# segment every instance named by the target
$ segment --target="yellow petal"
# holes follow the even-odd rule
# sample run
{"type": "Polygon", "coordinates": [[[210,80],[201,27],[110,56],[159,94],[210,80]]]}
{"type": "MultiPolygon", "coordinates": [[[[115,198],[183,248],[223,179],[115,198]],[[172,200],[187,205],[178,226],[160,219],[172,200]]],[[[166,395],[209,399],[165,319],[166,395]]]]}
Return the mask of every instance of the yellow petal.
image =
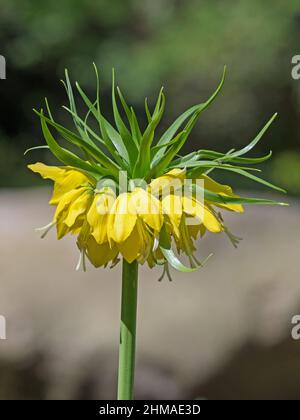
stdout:
{"type": "Polygon", "coordinates": [[[149,185],[148,191],[153,195],[157,197],[162,196],[164,197],[175,192],[176,191],[182,188],[183,182],[185,178],[185,174],[186,174],[185,170],[175,168],[170,171],[164,175],[153,180],[151,182],[149,185]]]}
{"type": "Polygon", "coordinates": [[[206,228],[212,232],[216,233],[222,231],[222,225],[207,205],[204,205],[198,201],[187,197],[183,197],[183,209],[185,213],[197,218],[203,223],[206,228]]]}
{"type": "Polygon", "coordinates": [[[131,193],[123,193],[118,196],[111,209],[110,214],[108,220],[107,232],[109,241],[113,240],[118,243],[123,242],[127,239],[133,230],[137,220],[137,216],[129,206],[130,197],[131,193]]]}
{"type": "Polygon", "coordinates": [[[90,184],[90,180],[85,175],[78,171],[72,170],[67,170],[64,175],[63,178],[59,179],[55,182],[53,195],[49,203],[52,204],[58,204],[63,195],[67,193],[72,190],[82,186],[87,186],[90,184]]]}
{"type": "Polygon", "coordinates": [[[93,195],[91,190],[86,190],[74,201],[72,203],[69,208],[68,215],[64,221],[64,222],[68,227],[72,227],[76,221],[79,216],[86,212],[89,208],[93,198],[93,195]]]}
{"type": "MultiPolygon", "coordinates": [[[[63,196],[59,202],[55,213],[54,219],[56,222],[60,219],[64,212],[77,198],[81,196],[84,191],[85,193],[86,188],[82,186],[82,188],[75,189],[70,191],[63,196]]],[[[66,217],[66,215],[63,216],[66,217]]]]}
{"type": "Polygon", "coordinates": [[[165,197],[164,197],[162,201],[163,212],[168,215],[172,222],[173,223],[178,227],[180,224],[181,219],[182,215],[182,202],[181,197],[180,197],[176,195],[169,195],[165,197]]]}
{"type": "Polygon", "coordinates": [[[139,257],[141,250],[142,245],[141,243],[141,239],[138,230],[137,226],[135,226],[128,238],[124,241],[120,243],[117,244],[119,250],[127,262],[131,263],[139,257]]]}
{"type": "Polygon", "coordinates": [[[222,193],[220,192],[227,194],[232,194],[232,189],[230,186],[222,184],[219,183],[214,180],[206,175],[203,174],[203,175],[199,178],[204,180],[204,188],[216,193],[222,193]]]}
{"type": "Polygon", "coordinates": [[[141,188],[137,188],[131,193],[129,205],[132,212],[138,214],[144,222],[157,232],[160,232],[163,222],[162,210],[160,201],[156,198],[141,188]]]}
{"type": "MultiPolygon", "coordinates": [[[[204,188],[212,192],[229,197],[240,197],[237,195],[233,194],[232,189],[230,186],[221,184],[215,181],[206,175],[202,175],[200,179],[204,179],[204,188]]],[[[244,212],[244,209],[242,205],[238,204],[228,204],[210,203],[218,207],[237,212],[244,212]]]]}
{"type": "Polygon", "coordinates": [[[38,173],[45,179],[50,179],[54,181],[60,180],[64,177],[66,170],[67,167],[48,166],[42,163],[38,162],[37,163],[28,165],[28,168],[33,171],[33,172],[38,173]]]}
{"type": "MultiPolygon", "coordinates": [[[[69,227],[64,224],[63,220],[59,220],[56,224],[57,238],[58,240],[62,239],[65,235],[69,233],[70,231],[69,227]]],[[[64,212],[65,216],[67,213],[68,212],[64,212]]]]}
{"type": "Polygon", "coordinates": [[[79,171],[72,169],[67,166],[60,167],[56,166],[49,166],[39,162],[34,164],[28,165],[28,168],[32,170],[33,172],[38,173],[45,179],[50,179],[55,181],[54,190],[53,195],[50,201],[50,204],[58,204],[62,196],[67,192],[84,185],[88,185],[91,181],[88,177],[79,171]]]}
{"type": "Polygon", "coordinates": [[[185,179],[186,171],[183,169],[178,168],[174,168],[165,174],[164,176],[170,176],[179,178],[183,181],[185,179]]]}
{"type": "Polygon", "coordinates": [[[86,220],[86,216],[84,215],[80,215],[76,220],[72,227],[70,231],[71,234],[76,236],[80,234],[83,225],[86,220]]]}
{"type": "Polygon", "coordinates": [[[98,244],[92,235],[88,240],[86,246],[86,252],[89,259],[92,264],[96,267],[100,267],[107,264],[109,261],[113,261],[118,255],[118,250],[115,245],[111,248],[108,242],[102,244],[98,244]]]}
{"type": "Polygon", "coordinates": [[[115,196],[111,189],[111,191],[96,194],[90,209],[87,215],[87,220],[91,228],[91,234],[99,244],[101,244],[107,241],[107,229],[109,214],[115,200],[115,196]]]}

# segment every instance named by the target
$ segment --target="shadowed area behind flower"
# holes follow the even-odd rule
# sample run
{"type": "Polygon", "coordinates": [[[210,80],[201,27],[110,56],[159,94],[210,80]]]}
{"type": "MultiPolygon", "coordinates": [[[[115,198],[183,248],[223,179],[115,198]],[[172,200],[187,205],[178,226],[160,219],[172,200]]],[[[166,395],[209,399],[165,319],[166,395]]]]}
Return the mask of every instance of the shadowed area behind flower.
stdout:
{"type": "MultiPolygon", "coordinates": [[[[156,282],[161,270],[142,269],[140,278],[137,356],[137,398],[194,398],[201,396],[211,398],[250,397],[290,398],[299,397],[299,363],[295,363],[300,344],[290,339],[291,319],[300,309],[300,289],[298,267],[300,203],[294,200],[289,208],[255,207],[248,206],[245,215],[226,214],[226,223],[234,233],[244,238],[237,252],[225,237],[210,235],[199,241],[199,256],[204,257],[213,251],[215,256],[198,272],[187,275],[173,271],[174,282],[156,282]],[[276,382],[280,380],[280,391],[276,382]]],[[[7,318],[7,341],[0,341],[0,398],[114,398],[119,332],[120,267],[110,270],[96,270],[89,265],[87,273],[76,272],[77,253],[73,238],[69,237],[57,242],[53,231],[43,240],[32,230],[51,219],[52,210],[47,203],[51,191],[42,189],[19,191],[3,190],[0,195],[0,223],[2,238],[0,246],[1,283],[0,312],[7,318]]]]}

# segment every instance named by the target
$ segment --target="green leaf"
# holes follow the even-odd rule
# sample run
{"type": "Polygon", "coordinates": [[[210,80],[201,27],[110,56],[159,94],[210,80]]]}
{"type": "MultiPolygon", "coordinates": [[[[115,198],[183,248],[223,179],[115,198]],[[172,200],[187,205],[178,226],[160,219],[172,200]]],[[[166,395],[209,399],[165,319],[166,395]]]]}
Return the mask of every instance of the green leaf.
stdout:
{"type": "MultiPolygon", "coordinates": [[[[183,132],[181,132],[176,136],[169,142],[168,146],[170,146],[177,143],[178,141],[179,143],[180,137],[181,136],[183,132]]],[[[161,149],[163,147],[165,147],[165,145],[157,145],[153,147],[152,146],[151,151],[155,151],[161,149]]]]}
{"type": "Polygon", "coordinates": [[[93,114],[93,109],[95,108],[89,110],[95,117],[98,123],[100,130],[102,136],[106,145],[106,147],[111,154],[123,169],[128,170],[128,165],[129,159],[127,151],[122,140],[121,136],[116,132],[117,135],[115,135],[112,138],[107,131],[106,126],[108,122],[104,118],[101,113],[100,104],[100,83],[98,71],[97,67],[95,63],[93,63],[94,68],[96,77],[97,87],[97,92],[96,103],[97,107],[96,109],[97,113],[93,114]]]}
{"type": "Polygon", "coordinates": [[[189,272],[193,272],[197,271],[200,267],[200,266],[193,268],[185,266],[181,261],[177,258],[172,249],[167,249],[160,246],[160,249],[162,253],[166,259],[170,264],[172,267],[181,272],[185,272],[185,273],[189,272]]]}
{"type": "Polygon", "coordinates": [[[266,156],[254,158],[235,157],[231,154],[228,152],[224,154],[222,153],[206,150],[199,150],[197,153],[198,160],[205,159],[212,159],[220,161],[224,161],[233,163],[237,163],[254,164],[261,163],[269,159],[272,155],[272,151],[269,152],[266,156]]]}
{"type": "Polygon", "coordinates": [[[236,173],[252,180],[256,182],[264,185],[270,188],[281,192],[285,193],[287,192],[283,189],[275,185],[256,176],[250,173],[245,170],[239,168],[233,167],[224,167],[224,165],[222,165],[214,169],[222,169],[230,171],[236,173]]]}
{"type": "Polygon", "coordinates": [[[187,155],[178,157],[177,159],[173,160],[172,161],[170,166],[175,167],[184,167],[186,163],[187,164],[193,162],[195,162],[199,160],[198,156],[198,152],[192,152],[187,155]]]}
{"type": "Polygon", "coordinates": [[[41,146],[37,146],[29,148],[26,151],[25,149],[24,156],[28,153],[34,150],[43,149],[50,149],[48,145],[39,145],[41,146]]]}
{"type": "Polygon", "coordinates": [[[187,166],[191,163],[196,166],[195,162],[205,159],[215,160],[219,162],[225,162],[247,164],[254,164],[261,163],[269,159],[272,155],[272,150],[265,156],[255,158],[251,158],[239,157],[246,153],[254,147],[275,118],[276,114],[275,114],[259,134],[251,143],[244,148],[238,151],[231,150],[230,152],[222,153],[204,149],[201,149],[196,152],[193,152],[185,156],[178,158],[171,162],[171,167],[179,167],[187,166]]]}
{"type": "Polygon", "coordinates": [[[129,159],[131,163],[132,164],[136,162],[137,155],[138,153],[138,149],[131,134],[121,118],[118,108],[115,95],[115,77],[114,72],[113,70],[112,79],[112,100],[114,117],[117,128],[123,140],[125,146],[128,153],[129,159]]]}
{"type": "Polygon", "coordinates": [[[109,139],[111,141],[122,158],[127,162],[129,158],[127,150],[120,135],[103,116],[93,104],[84,92],[78,83],[75,84],[83,100],[91,111],[94,116],[101,126],[102,130],[101,135],[102,133],[103,140],[108,143],[109,139]]]}
{"type": "Polygon", "coordinates": [[[260,169],[253,167],[237,166],[216,161],[218,160],[213,161],[209,160],[193,161],[191,160],[187,162],[184,162],[175,166],[173,164],[168,166],[168,170],[176,167],[177,168],[194,168],[195,173],[200,174],[207,169],[213,168],[218,169],[228,169],[226,168],[233,169],[240,169],[252,171],[257,172],[261,172],[261,169],[260,169]]]}
{"type": "MultiPolygon", "coordinates": [[[[179,116],[174,122],[167,130],[158,142],[157,145],[161,145],[162,144],[168,146],[169,141],[170,141],[178,130],[187,119],[193,114],[198,113],[198,116],[211,104],[221,90],[223,86],[225,80],[226,70],[225,66],[224,69],[221,81],[215,92],[211,96],[208,100],[204,103],[199,104],[192,107],[179,116]]],[[[157,164],[157,162],[161,159],[165,152],[166,148],[161,148],[155,155],[153,161],[153,165],[157,164]]]]}
{"type": "Polygon", "coordinates": [[[163,226],[160,233],[159,242],[159,246],[161,251],[166,259],[170,264],[172,267],[181,272],[186,272],[184,273],[197,271],[200,267],[190,268],[181,263],[174,253],[171,248],[171,239],[167,232],[165,228],[165,226],[163,226]]]}
{"type": "Polygon", "coordinates": [[[146,97],[145,100],[145,110],[148,122],[149,124],[152,118],[148,105],[148,101],[146,97]]]}
{"type": "Polygon", "coordinates": [[[243,155],[247,153],[254,148],[257,143],[258,143],[270,126],[277,116],[277,113],[275,113],[253,140],[247,146],[236,152],[232,154],[231,153],[231,157],[238,157],[243,155]]]}
{"type": "Polygon", "coordinates": [[[121,102],[127,117],[128,121],[130,125],[132,137],[138,149],[142,136],[141,133],[136,116],[132,107],[130,109],[127,104],[125,99],[119,87],[117,87],[117,91],[121,102]]]}
{"type": "Polygon", "coordinates": [[[96,165],[93,165],[84,161],[71,152],[61,147],[56,141],[52,135],[48,127],[45,119],[41,117],[41,124],[43,133],[46,141],[51,151],[57,158],[59,160],[66,165],[86,171],[92,174],[97,174],[97,176],[102,175],[106,175],[107,173],[106,171],[96,165]]]}
{"type": "Polygon", "coordinates": [[[118,177],[119,170],[120,168],[110,159],[98,148],[96,146],[89,143],[84,140],[76,135],[71,131],[62,126],[54,121],[53,121],[48,118],[43,114],[36,111],[35,112],[39,115],[41,119],[53,126],[62,136],[64,138],[71,143],[76,146],[84,150],[89,155],[96,159],[100,163],[116,177],[118,177]]]}
{"type": "Polygon", "coordinates": [[[73,118],[81,124],[84,130],[83,130],[86,135],[83,136],[84,139],[91,144],[95,144],[94,143],[87,134],[88,133],[97,141],[105,146],[107,146],[106,145],[105,141],[94,132],[95,131],[91,129],[86,122],[82,120],[79,116],[72,111],[72,110],[65,106],[63,106],[63,110],[64,108],[67,112],[71,114],[73,118]]]}
{"type": "Polygon", "coordinates": [[[185,143],[191,131],[195,125],[197,121],[199,115],[201,111],[197,111],[192,117],[189,121],[185,128],[182,132],[179,137],[179,141],[169,147],[164,155],[157,164],[153,167],[151,171],[151,175],[157,176],[161,175],[169,164],[177,154],[182,147],[185,143]]]}
{"type": "Polygon", "coordinates": [[[138,144],[140,143],[142,139],[142,135],[137,118],[134,110],[132,106],[131,108],[131,112],[132,130],[132,134],[134,139],[136,139],[136,143],[138,144]]]}
{"type": "Polygon", "coordinates": [[[154,133],[156,128],[160,121],[164,112],[165,106],[165,97],[161,89],[152,118],[145,131],[142,138],[140,146],[139,153],[133,172],[133,176],[137,178],[142,178],[149,174],[150,167],[151,153],[151,145],[154,137],[154,133]]]}
{"type": "MultiPolygon", "coordinates": [[[[65,88],[69,100],[70,108],[72,111],[74,124],[79,134],[84,138],[88,139],[87,135],[81,126],[81,124],[79,120],[74,116],[78,116],[76,105],[75,101],[72,86],[69,77],[68,71],[69,70],[65,69],[65,74],[66,82],[62,80],[62,82],[65,88]]],[[[47,107],[51,120],[52,118],[51,114],[49,111],[49,107],[47,107]]]]}
{"type": "Polygon", "coordinates": [[[248,172],[246,169],[254,171],[258,170],[255,168],[248,168],[240,167],[229,165],[213,163],[198,162],[200,166],[193,171],[188,171],[187,176],[195,178],[203,173],[203,168],[205,167],[208,169],[212,168],[216,170],[225,170],[233,172],[243,176],[268,187],[281,192],[285,193],[287,192],[283,189],[248,172]]]}
{"type": "Polygon", "coordinates": [[[204,195],[204,199],[219,204],[244,204],[267,205],[275,205],[286,206],[289,204],[275,201],[274,200],[266,199],[243,197],[235,196],[237,197],[230,197],[215,193],[204,188],[199,185],[192,185],[191,188],[192,192],[201,194],[201,196],[204,195]]]}

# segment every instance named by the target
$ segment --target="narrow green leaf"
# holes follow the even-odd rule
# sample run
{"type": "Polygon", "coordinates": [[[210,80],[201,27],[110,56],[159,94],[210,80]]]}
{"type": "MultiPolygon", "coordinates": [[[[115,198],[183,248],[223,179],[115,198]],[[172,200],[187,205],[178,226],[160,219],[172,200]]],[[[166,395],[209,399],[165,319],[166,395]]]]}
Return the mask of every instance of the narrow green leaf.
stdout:
{"type": "Polygon", "coordinates": [[[123,95],[119,87],[117,87],[117,91],[122,105],[126,114],[128,121],[130,125],[132,137],[137,147],[139,147],[139,144],[142,136],[139,127],[133,108],[129,108],[123,95]]]}
{"type": "Polygon", "coordinates": [[[97,109],[96,107],[97,114],[93,113],[94,108],[90,109],[90,111],[96,119],[98,123],[100,131],[105,143],[106,147],[111,154],[119,164],[121,168],[127,170],[129,160],[127,151],[122,140],[120,136],[117,132],[118,136],[114,135],[113,137],[109,136],[109,135],[106,129],[106,122],[105,118],[101,115],[100,98],[100,81],[97,67],[95,63],[93,63],[95,73],[96,77],[96,86],[97,90],[96,101],[97,109]]]}
{"type": "Polygon", "coordinates": [[[204,188],[199,185],[192,185],[191,188],[192,192],[201,194],[201,197],[204,193],[204,198],[214,203],[223,204],[244,204],[267,205],[274,205],[287,206],[287,203],[279,202],[270,199],[266,199],[246,197],[240,197],[238,196],[234,197],[230,197],[215,193],[208,190],[204,188]]]}
{"type": "Polygon", "coordinates": [[[275,113],[253,140],[247,146],[236,152],[232,154],[231,153],[231,157],[238,157],[243,155],[247,153],[255,147],[255,146],[260,140],[273,122],[277,116],[277,113],[275,113]]]}
{"type": "Polygon", "coordinates": [[[96,159],[100,163],[116,177],[118,177],[119,170],[120,168],[110,159],[98,148],[96,146],[89,143],[79,137],[71,131],[67,129],[59,124],[51,120],[41,113],[35,111],[40,117],[44,121],[54,127],[63,138],[71,143],[76,146],[84,150],[89,155],[96,159]]]}
{"type": "Polygon", "coordinates": [[[287,192],[283,189],[275,185],[256,176],[246,171],[250,170],[254,171],[258,169],[254,168],[248,168],[238,167],[230,165],[212,163],[210,164],[205,164],[207,163],[202,164],[202,162],[198,162],[200,167],[193,171],[189,171],[187,175],[190,177],[197,178],[197,176],[199,176],[203,173],[203,167],[207,167],[208,169],[212,168],[216,170],[224,170],[236,173],[252,180],[256,182],[264,185],[270,188],[281,192],[286,193],[287,192]]]}
{"type": "Polygon", "coordinates": [[[285,193],[287,192],[283,189],[275,185],[256,176],[250,173],[245,170],[234,167],[227,168],[229,167],[224,168],[221,166],[215,169],[224,169],[233,172],[237,173],[252,180],[256,182],[264,185],[270,188],[281,192],[285,193]]]}
{"type": "MultiPolygon", "coordinates": [[[[237,166],[216,161],[208,160],[195,161],[189,160],[191,161],[181,163],[176,165],[177,168],[194,168],[194,172],[195,171],[199,170],[200,171],[195,173],[201,173],[206,169],[214,168],[218,169],[225,169],[227,168],[232,169],[236,169],[234,168],[240,169],[247,170],[255,172],[261,172],[261,169],[260,169],[253,167],[237,166]]],[[[172,169],[176,167],[173,164],[168,166],[168,169],[172,169]]]]}
{"type": "MultiPolygon", "coordinates": [[[[213,101],[221,90],[223,86],[225,80],[226,70],[225,66],[224,69],[221,81],[215,92],[211,96],[208,100],[204,103],[199,104],[192,107],[179,116],[174,122],[167,130],[158,142],[158,145],[162,144],[166,144],[166,148],[169,142],[181,126],[188,118],[196,112],[199,112],[198,117],[201,112],[205,110],[213,101]]],[[[154,166],[161,159],[167,149],[163,148],[158,151],[154,157],[153,164],[154,166]]]]}
{"type": "Polygon", "coordinates": [[[133,136],[136,140],[137,145],[138,144],[141,142],[142,138],[142,136],[138,121],[134,110],[132,106],[131,108],[131,114],[132,128],[132,132],[133,136]]]}
{"type": "Polygon", "coordinates": [[[118,108],[116,100],[115,91],[115,77],[114,72],[113,70],[112,79],[112,101],[114,117],[117,128],[123,140],[123,141],[128,153],[129,159],[132,164],[136,162],[137,155],[138,153],[138,149],[136,144],[133,139],[131,134],[121,118],[118,108]]]}
{"type": "Polygon", "coordinates": [[[160,233],[159,242],[159,246],[161,251],[166,259],[170,264],[172,267],[181,272],[192,272],[196,271],[200,268],[198,267],[192,268],[188,267],[181,263],[174,253],[171,247],[171,239],[164,226],[163,227],[160,233]]]}
{"type": "Polygon", "coordinates": [[[145,100],[145,110],[148,122],[149,124],[152,118],[148,105],[148,101],[146,97],[145,100]]]}
{"type": "MultiPolygon", "coordinates": [[[[185,128],[179,135],[179,141],[176,141],[176,144],[170,146],[165,153],[161,159],[152,167],[150,177],[159,176],[168,168],[170,163],[185,143],[191,131],[195,125],[200,114],[202,110],[197,110],[190,119],[185,128]]],[[[193,159],[188,162],[182,163],[178,166],[184,167],[193,166],[198,166],[201,164],[193,159]]]]}
{"type": "Polygon", "coordinates": [[[272,151],[269,152],[266,156],[254,158],[234,157],[233,156],[233,155],[228,152],[224,154],[223,153],[206,150],[200,150],[197,152],[198,160],[203,159],[212,159],[220,161],[224,161],[233,163],[237,163],[254,164],[261,163],[269,159],[272,155],[272,151]]]}
{"type": "Polygon", "coordinates": [[[91,164],[84,161],[71,152],[61,147],[56,141],[52,135],[48,127],[45,119],[41,117],[41,124],[43,133],[46,141],[51,151],[57,158],[59,160],[66,165],[67,165],[92,173],[100,175],[105,175],[106,171],[96,165],[91,164]]]}
{"type": "Polygon", "coordinates": [[[41,146],[37,146],[29,148],[26,151],[25,149],[24,156],[28,153],[34,150],[43,149],[49,149],[49,146],[47,145],[39,145],[41,146]]]}
{"type": "MultiPolygon", "coordinates": [[[[69,100],[70,108],[71,109],[73,113],[73,118],[74,124],[79,134],[84,138],[86,137],[88,140],[88,137],[85,132],[83,128],[82,129],[81,124],[78,119],[74,117],[75,115],[78,116],[77,109],[73,92],[72,86],[67,69],[65,69],[65,77],[66,81],[62,81],[62,82],[64,86],[69,100]]],[[[49,113],[49,108],[48,106],[48,110],[51,120],[52,118],[50,111],[49,113]]]]}
{"type": "Polygon", "coordinates": [[[157,102],[153,116],[142,137],[139,152],[138,158],[135,165],[133,175],[138,178],[140,177],[143,178],[146,174],[148,175],[150,169],[151,151],[151,145],[154,137],[154,133],[156,128],[160,121],[164,112],[165,106],[165,97],[161,89],[157,102]]]}
{"type": "Polygon", "coordinates": [[[110,139],[113,144],[122,158],[127,162],[129,158],[127,150],[120,135],[112,126],[103,116],[103,115],[99,113],[97,109],[92,103],[78,83],[75,84],[83,100],[91,111],[95,118],[101,125],[102,131],[101,133],[104,141],[108,141],[110,139]]]}
{"type": "MultiPolygon", "coordinates": [[[[72,111],[72,110],[65,106],[63,106],[63,110],[64,109],[74,117],[74,119],[80,123],[84,129],[84,131],[86,134],[88,133],[97,141],[105,146],[107,146],[106,145],[105,141],[94,132],[95,131],[91,129],[86,122],[82,120],[79,116],[72,111]]],[[[85,140],[92,144],[94,144],[94,143],[88,136],[84,136],[85,140]]]]}

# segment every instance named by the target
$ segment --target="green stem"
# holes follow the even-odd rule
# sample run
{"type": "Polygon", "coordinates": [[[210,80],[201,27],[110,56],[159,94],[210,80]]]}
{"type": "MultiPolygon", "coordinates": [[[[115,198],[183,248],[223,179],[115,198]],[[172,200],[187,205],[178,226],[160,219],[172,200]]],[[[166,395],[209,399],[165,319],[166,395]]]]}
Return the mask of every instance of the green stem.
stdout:
{"type": "Polygon", "coordinates": [[[133,400],[135,360],[136,323],[137,303],[138,275],[138,263],[135,261],[129,265],[123,258],[122,288],[121,311],[120,341],[119,354],[118,390],[118,400],[133,400]]]}

